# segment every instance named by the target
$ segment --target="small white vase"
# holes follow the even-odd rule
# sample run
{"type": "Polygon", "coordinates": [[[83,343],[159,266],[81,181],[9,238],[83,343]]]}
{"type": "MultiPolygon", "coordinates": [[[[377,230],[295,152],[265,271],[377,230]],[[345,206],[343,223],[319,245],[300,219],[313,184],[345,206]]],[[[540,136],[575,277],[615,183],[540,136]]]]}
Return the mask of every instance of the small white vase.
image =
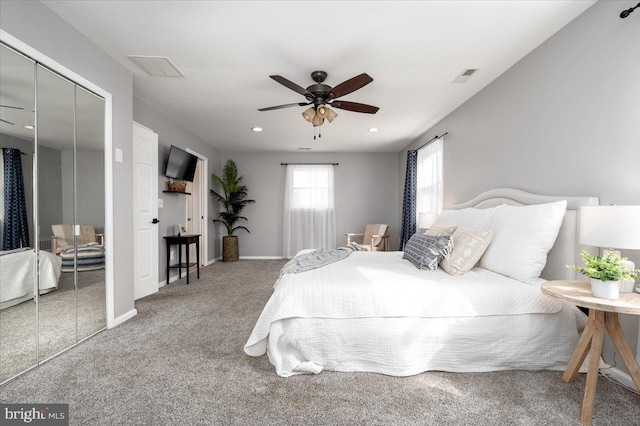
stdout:
{"type": "Polygon", "coordinates": [[[606,299],[614,300],[619,298],[620,286],[620,281],[604,281],[592,278],[591,277],[591,282],[592,294],[594,297],[606,299]]]}

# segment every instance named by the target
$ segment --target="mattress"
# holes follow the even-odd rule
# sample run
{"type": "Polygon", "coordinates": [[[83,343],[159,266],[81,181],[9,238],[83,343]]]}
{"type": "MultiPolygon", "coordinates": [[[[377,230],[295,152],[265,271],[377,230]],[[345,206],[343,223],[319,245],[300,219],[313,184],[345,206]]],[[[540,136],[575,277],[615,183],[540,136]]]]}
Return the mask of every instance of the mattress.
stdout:
{"type": "Polygon", "coordinates": [[[345,260],[300,274],[284,276],[277,284],[244,348],[247,354],[258,357],[266,352],[280,376],[304,373],[316,373],[325,369],[340,371],[368,371],[400,376],[415,374],[429,370],[458,371],[491,371],[503,369],[563,369],[570,358],[579,336],[579,330],[584,324],[584,316],[575,307],[546,297],[540,292],[539,284],[528,284],[479,268],[459,277],[450,276],[441,270],[432,272],[420,270],[401,258],[402,252],[384,252],[366,253],[355,252],[345,260]]]}

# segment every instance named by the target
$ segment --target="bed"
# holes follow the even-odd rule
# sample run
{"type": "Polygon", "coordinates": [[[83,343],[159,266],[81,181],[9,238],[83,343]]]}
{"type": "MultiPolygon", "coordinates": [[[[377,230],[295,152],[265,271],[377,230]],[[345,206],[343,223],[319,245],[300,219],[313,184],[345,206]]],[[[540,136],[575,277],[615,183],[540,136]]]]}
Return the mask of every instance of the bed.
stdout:
{"type": "MultiPolygon", "coordinates": [[[[34,268],[35,254],[33,249],[27,248],[8,251],[0,251],[0,309],[4,309],[34,298],[34,268]]],[[[39,284],[40,294],[44,294],[57,289],[61,270],[61,259],[51,253],[39,250],[39,284]]]]}
{"type": "MultiPolygon", "coordinates": [[[[513,189],[495,189],[482,194],[470,201],[450,207],[451,211],[487,213],[499,209],[527,211],[504,206],[535,206],[564,203],[554,235],[539,271],[531,279],[518,279],[490,270],[489,251],[486,268],[475,267],[463,275],[453,276],[439,268],[435,272],[420,270],[404,259],[402,252],[354,252],[343,260],[301,273],[284,275],[278,281],[244,348],[247,355],[260,356],[266,353],[279,376],[320,372],[324,370],[355,372],[372,372],[398,376],[408,376],[431,370],[458,372],[479,372],[512,369],[535,370],[564,370],[573,352],[586,319],[585,315],[572,305],[548,298],[541,293],[539,285],[547,279],[577,279],[575,272],[567,269],[565,265],[579,263],[578,225],[578,208],[583,205],[598,205],[598,199],[591,197],[563,197],[541,196],[513,189]]],[[[504,236],[491,242],[498,248],[504,236]]]]}

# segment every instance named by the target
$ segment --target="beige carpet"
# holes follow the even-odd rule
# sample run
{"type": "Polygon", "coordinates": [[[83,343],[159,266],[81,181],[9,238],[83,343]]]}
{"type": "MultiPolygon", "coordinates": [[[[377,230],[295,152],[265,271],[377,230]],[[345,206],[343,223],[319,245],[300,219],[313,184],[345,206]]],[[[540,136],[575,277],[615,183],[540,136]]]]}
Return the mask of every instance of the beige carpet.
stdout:
{"type": "MultiPolygon", "coordinates": [[[[139,315],[114,329],[103,332],[75,348],[11,382],[0,390],[0,402],[19,402],[69,403],[72,425],[537,425],[578,425],[584,386],[584,375],[571,385],[561,381],[561,372],[536,372],[516,371],[464,374],[430,372],[406,378],[391,377],[377,374],[324,372],[316,376],[278,377],[266,356],[255,358],[245,355],[242,348],[269,295],[278,272],[284,262],[255,260],[232,263],[217,263],[201,270],[201,280],[192,279],[188,286],[181,280],[136,303],[139,315]]],[[[598,382],[592,425],[637,425],[640,418],[640,397],[602,378],[598,382]]]]}

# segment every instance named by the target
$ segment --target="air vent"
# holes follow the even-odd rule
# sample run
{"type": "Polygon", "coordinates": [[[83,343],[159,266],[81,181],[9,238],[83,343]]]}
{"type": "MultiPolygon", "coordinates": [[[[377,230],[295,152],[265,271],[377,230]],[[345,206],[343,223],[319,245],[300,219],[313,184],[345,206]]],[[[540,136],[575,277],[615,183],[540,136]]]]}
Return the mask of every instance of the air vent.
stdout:
{"type": "Polygon", "coordinates": [[[460,75],[453,80],[454,83],[463,83],[467,81],[472,75],[478,71],[478,69],[476,68],[468,68],[470,69],[465,69],[460,75]]]}
{"type": "Polygon", "coordinates": [[[151,76],[166,77],[173,77],[184,78],[184,76],[178,68],[166,57],[143,56],[131,55],[127,55],[130,59],[151,76]]]}
{"type": "Polygon", "coordinates": [[[308,147],[299,147],[298,150],[312,150],[312,148],[308,147]]]}

